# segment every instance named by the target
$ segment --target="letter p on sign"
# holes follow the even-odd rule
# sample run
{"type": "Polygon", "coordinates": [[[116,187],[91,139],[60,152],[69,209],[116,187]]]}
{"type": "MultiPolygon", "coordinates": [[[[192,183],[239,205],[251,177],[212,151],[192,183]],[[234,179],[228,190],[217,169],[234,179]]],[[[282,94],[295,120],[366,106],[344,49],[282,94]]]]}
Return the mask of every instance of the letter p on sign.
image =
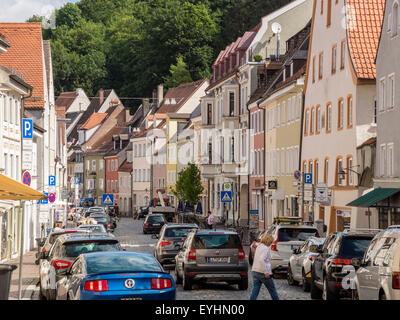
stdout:
{"type": "Polygon", "coordinates": [[[23,139],[32,139],[33,137],[33,120],[31,119],[23,119],[22,122],[22,129],[23,139]]]}

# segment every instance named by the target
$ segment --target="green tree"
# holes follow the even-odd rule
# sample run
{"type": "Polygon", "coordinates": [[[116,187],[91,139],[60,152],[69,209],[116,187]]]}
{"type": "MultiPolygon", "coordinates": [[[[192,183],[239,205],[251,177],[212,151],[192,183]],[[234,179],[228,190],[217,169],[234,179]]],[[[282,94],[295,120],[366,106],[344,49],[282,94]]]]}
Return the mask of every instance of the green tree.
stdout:
{"type": "Polygon", "coordinates": [[[71,28],[75,27],[82,18],[82,13],[79,7],[75,4],[71,3],[67,3],[67,4],[56,12],[56,25],[59,26],[65,25],[71,28]]]}
{"type": "Polygon", "coordinates": [[[170,70],[170,75],[164,78],[165,81],[164,84],[167,88],[173,88],[178,86],[183,83],[193,82],[189,71],[186,64],[181,56],[180,55],[177,59],[176,65],[171,65],[170,70]]]}
{"type": "Polygon", "coordinates": [[[173,194],[183,203],[189,202],[190,205],[194,206],[199,202],[201,193],[203,192],[203,188],[201,182],[201,178],[200,171],[197,166],[193,163],[189,163],[187,167],[179,173],[179,176],[174,189],[173,194]]]}

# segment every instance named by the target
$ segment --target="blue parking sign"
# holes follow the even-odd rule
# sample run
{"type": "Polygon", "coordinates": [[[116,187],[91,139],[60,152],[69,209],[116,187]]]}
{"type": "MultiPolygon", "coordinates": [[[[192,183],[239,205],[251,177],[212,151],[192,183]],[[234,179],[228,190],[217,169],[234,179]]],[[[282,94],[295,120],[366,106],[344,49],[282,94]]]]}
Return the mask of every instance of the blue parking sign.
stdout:
{"type": "Polygon", "coordinates": [[[54,176],[49,176],[49,186],[55,186],[56,184],[56,177],[54,176]]]}
{"type": "Polygon", "coordinates": [[[22,133],[23,139],[33,139],[33,120],[31,119],[22,119],[22,133]]]}
{"type": "Polygon", "coordinates": [[[113,205],[114,203],[114,195],[112,194],[103,194],[102,200],[102,204],[105,205],[113,205]]]}
{"type": "Polygon", "coordinates": [[[312,184],[313,181],[312,177],[312,173],[305,173],[304,176],[304,183],[307,184],[312,184]]]}

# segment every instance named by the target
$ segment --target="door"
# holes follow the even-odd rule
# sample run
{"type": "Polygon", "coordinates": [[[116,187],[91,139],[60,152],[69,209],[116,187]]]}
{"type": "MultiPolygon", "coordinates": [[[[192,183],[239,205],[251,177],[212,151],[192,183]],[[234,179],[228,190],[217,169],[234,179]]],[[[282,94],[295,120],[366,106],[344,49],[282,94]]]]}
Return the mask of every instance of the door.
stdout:
{"type": "Polygon", "coordinates": [[[302,247],[300,249],[300,254],[294,255],[294,264],[293,268],[294,272],[294,278],[299,281],[303,280],[302,279],[302,269],[304,258],[306,258],[309,251],[309,247],[310,243],[309,241],[306,241],[302,247]]]}
{"type": "Polygon", "coordinates": [[[323,271],[325,260],[328,258],[330,250],[332,247],[336,239],[336,234],[331,234],[326,240],[322,248],[322,253],[317,256],[314,261],[314,278],[322,287],[323,275],[323,271]]]}

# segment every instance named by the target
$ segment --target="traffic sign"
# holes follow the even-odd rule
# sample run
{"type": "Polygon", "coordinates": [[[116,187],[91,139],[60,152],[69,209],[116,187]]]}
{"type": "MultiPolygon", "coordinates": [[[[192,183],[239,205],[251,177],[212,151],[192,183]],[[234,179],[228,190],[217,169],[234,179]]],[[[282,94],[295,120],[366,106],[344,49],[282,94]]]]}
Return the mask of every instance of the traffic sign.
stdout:
{"type": "Polygon", "coordinates": [[[22,131],[23,139],[33,139],[33,120],[31,119],[22,119],[22,131]]]}
{"type": "Polygon", "coordinates": [[[48,204],[48,198],[49,194],[45,192],[43,193],[47,198],[44,200],[39,200],[39,204],[48,204]]]}
{"type": "Polygon", "coordinates": [[[54,203],[56,199],[56,195],[54,193],[50,193],[49,196],[48,200],[49,200],[50,203],[54,203]]]}
{"type": "Polygon", "coordinates": [[[312,173],[305,173],[304,176],[304,183],[307,184],[312,184],[313,181],[312,177],[312,173]]]}
{"type": "Polygon", "coordinates": [[[300,180],[301,178],[301,172],[298,170],[297,169],[294,173],[294,177],[296,180],[300,180]]]}
{"type": "Polygon", "coordinates": [[[114,195],[112,194],[103,194],[102,200],[102,204],[105,205],[113,205],[114,203],[114,195]]]}
{"type": "Polygon", "coordinates": [[[222,191],[221,194],[221,202],[226,203],[232,202],[232,192],[230,191],[222,191]]]}
{"type": "Polygon", "coordinates": [[[49,176],[49,186],[55,186],[56,184],[56,177],[54,176],[49,176]]]}
{"type": "Polygon", "coordinates": [[[232,191],[232,184],[228,182],[229,183],[224,183],[223,186],[223,191],[232,191]]]}
{"type": "Polygon", "coordinates": [[[25,171],[23,175],[23,183],[28,186],[32,185],[31,184],[32,179],[31,178],[31,174],[27,171],[25,171]]]}

